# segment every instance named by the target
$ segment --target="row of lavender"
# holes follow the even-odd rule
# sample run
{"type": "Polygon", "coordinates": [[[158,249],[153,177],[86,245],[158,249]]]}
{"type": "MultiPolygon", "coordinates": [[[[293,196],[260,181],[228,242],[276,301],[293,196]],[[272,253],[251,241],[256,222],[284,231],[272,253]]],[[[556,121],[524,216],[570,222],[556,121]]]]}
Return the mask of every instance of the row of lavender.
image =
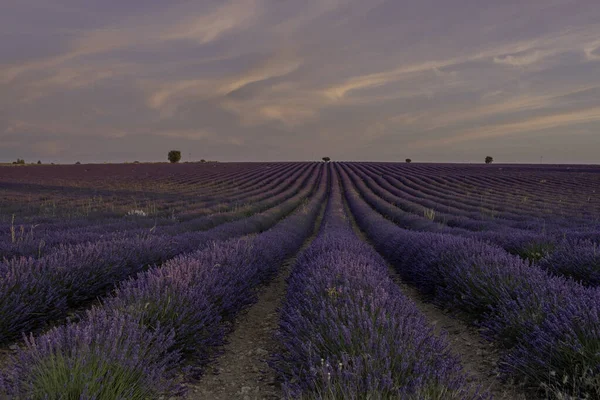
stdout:
{"type": "MultiPolygon", "coordinates": [[[[591,183],[571,193],[567,187],[569,182],[569,173],[554,182],[548,191],[543,189],[547,183],[536,183],[528,185],[525,179],[508,176],[504,179],[516,180],[503,188],[502,181],[490,179],[488,189],[480,195],[487,199],[490,195],[487,191],[500,190],[502,195],[494,196],[484,208],[475,206],[480,200],[475,201],[456,183],[451,185],[448,178],[443,179],[432,177],[429,185],[423,176],[411,183],[411,176],[401,176],[388,173],[384,177],[388,186],[384,189],[389,190],[402,197],[408,196],[418,204],[429,206],[442,213],[436,218],[451,224],[456,220],[457,226],[462,226],[468,229],[483,230],[499,225],[538,232],[546,232],[553,233],[567,231],[569,235],[582,236],[594,231],[596,240],[600,226],[600,213],[596,191],[600,182],[600,169],[597,174],[589,174],[591,183]],[[526,195],[521,198],[510,191],[525,190],[526,195]],[[528,200],[530,196],[535,197],[536,201],[528,200]],[[482,223],[481,217],[488,221],[482,223]],[[477,220],[469,222],[473,218],[477,220]]],[[[546,172],[545,178],[552,181],[553,174],[546,172]]],[[[487,179],[478,184],[485,185],[487,179]]],[[[388,170],[374,169],[383,172],[388,170]]],[[[546,182],[542,178],[540,182],[546,182]]]]}
{"type": "Polygon", "coordinates": [[[430,207],[436,211],[435,219],[450,225],[455,224],[464,226],[468,229],[479,230],[487,229],[491,225],[504,225],[515,228],[537,230],[544,228],[549,231],[554,226],[561,229],[570,226],[579,227],[598,223],[598,221],[578,218],[574,215],[581,211],[579,207],[567,206],[566,201],[558,201],[550,194],[542,194],[540,189],[532,187],[531,195],[538,195],[545,199],[549,207],[558,207],[551,215],[539,212],[540,206],[522,209],[523,202],[508,202],[503,198],[492,201],[484,207],[471,199],[457,187],[448,187],[444,185],[428,185],[422,177],[417,184],[411,181],[411,177],[395,174],[386,169],[360,165],[348,165],[361,173],[377,180],[377,184],[387,191],[391,192],[412,207],[421,206],[420,213],[424,207],[430,207]],[[493,214],[488,213],[493,209],[493,214]]]}
{"type": "Polygon", "coordinates": [[[231,207],[231,211],[212,213],[208,210],[204,213],[194,215],[184,221],[169,219],[150,219],[141,217],[123,218],[117,221],[104,219],[103,224],[89,225],[79,225],[75,228],[70,229],[53,224],[42,229],[35,230],[37,234],[26,235],[25,239],[11,240],[9,235],[0,244],[0,258],[10,258],[18,256],[27,256],[38,257],[52,252],[57,246],[73,245],[101,240],[117,239],[122,240],[133,238],[143,235],[175,235],[188,231],[205,230],[228,221],[232,221],[276,205],[298,189],[297,182],[304,182],[314,171],[316,164],[310,164],[293,171],[282,171],[289,176],[265,176],[258,188],[245,193],[246,198],[230,200],[229,204],[233,204],[237,201],[243,201],[244,207],[231,207]]]}
{"type": "MultiPolygon", "coordinates": [[[[71,233],[76,234],[85,229],[99,233],[108,233],[120,230],[134,228],[141,224],[173,224],[181,220],[187,220],[217,212],[229,211],[231,207],[249,203],[248,198],[273,189],[284,180],[292,178],[310,165],[283,165],[275,167],[269,172],[251,170],[242,176],[238,176],[235,188],[236,192],[232,193],[232,188],[228,185],[211,188],[211,193],[205,193],[201,190],[194,187],[189,188],[178,186],[174,193],[160,193],[161,198],[154,214],[149,215],[153,218],[122,218],[128,216],[121,214],[111,217],[93,220],[86,218],[80,218],[69,220],[59,219],[31,221],[27,223],[21,223],[20,218],[14,219],[1,227],[0,243],[7,244],[18,244],[22,242],[38,242],[42,240],[49,241],[48,236],[55,232],[71,233]],[[180,206],[185,208],[185,214],[173,213],[180,206]],[[167,211],[168,215],[162,215],[161,210],[167,211]]],[[[148,214],[142,209],[139,214],[148,214]]],[[[238,175],[229,173],[232,178],[238,175]]],[[[147,189],[152,188],[149,181],[147,189]]],[[[119,196],[123,197],[122,193],[118,192],[119,196]]],[[[138,211],[137,208],[129,211],[138,211]]]]}
{"type": "MultiPolygon", "coordinates": [[[[39,223],[59,218],[71,218],[84,209],[88,211],[95,210],[99,217],[110,215],[121,209],[130,209],[132,204],[141,204],[148,201],[163,203],[191,196],[208,195],[216,190],[228,190],[235,194],[236,186],[231,182],[237,182],[247,174],[261,175],[266,169],[270,169],[275,165],[260,163],[251,164],[243,163],[226,163],[228,164],[152,165],[147,164],[129,165],[45,166],[30,168],[18,168],[0,167],[0,183],[4,189],[0,194],[0,219],[5,221],[15,214],[33,223],[39,223]]],[[[185,203],[180,203],[182,210],[186,207],[185,203]]]]}
{"type": "Polygon", "coordinates": [[[397,164],[370,164],[366,166],[395,177],[405,185],[422,193],[426,191],[441,200],[459,196],[462,202],[476,208],[482,207],[495,210],[496,215],[508,214],[530,216],[547,216],[548,211],[556,217],[564,216],[573,217],[597,217],[600,212],[600,201],[596,189],[600,183],[600,168],[592,166],[583,167],[571,166],[512,166],[508,165],[498,166],[484,166],[438,165],[434,171],[425,172],[422,165],[405,166],[397,164]]]}
{"type": "Polygon", "coordinates": [[[45,327],[47,323],[67,316],[69,312],[104,294],[120,281],[154,264],[160,264],[176,256],[206,246],[211,240],[220,240],[265,230],[302,204],[315,187],[318,174],[307,174],[289,189],[263,203],[256,203],[256,214],[242,219],[223,223],[207,231],[191,231],[175,235],[157,235],[146,237],[131,237],[67,246],[38,259],[19,257],[0,263],[0,343],[5,344],[19,338],[22,332],[38,331],[45,327]]]}
{"type": "Polygon", "coordinates": [[[547,222],[548,228],[544,233],[533,229],[520,229],[508,227],[496,220],[491,221],[463,220],[449,218],[444,224],[432,218],[428,218],[419,212],[419,205],[405,200],[400,192],[382,183],[381,179],[365,174],[359,174],[350,166],[344,166],[358,190],[367,202],[385,216],[404,228],[421,231],[433,231],[473,238],[497,245],[508,251],[532,262],[554,274],[571,277],[589,286],[600,286],[600,252],[598,245],[600,238],[600,230],[585,230],[552,228],[551,222],[547,222]]]}
{"type": "MultiPolygon", "coordinates": [[[[416,203],[436,210],[436,219],[448,224],[454,224],[475,230],[484,230],[492,226],[503,226],[534,231],[551,233],[568,231],[571,236],[578,231],[598,231],[600,224],[600,210],[594,210],[598,208],[595,190],[600,183],[582,188],[570,196],[564,185],[554,184],[550,193],[544,192],[543,188],[546,184],[531,185],[522,199],[514,199],[515,195],[510,193],[511,190],[524,190],[516,182],[506,188],[505,195],[494,200],[484,207],[475,207],[477,201],[473,201],[464,190],[454,185],[442,185],[438,182],[430,185],[422,178],[412,182],[410,176],[384,175],[384,184],[388,185],[385,189],[416,203]],[[527,199],[531,196],[538,197],[536,202],[527,199]],[[502,209],[513,211],[512,212],[500,211],[502,209]],[[585,211],[585,216],[578,216],[585,211]]],[[[492,181],[489,187],[501,186],[501,182],[492,181]]],[[[482,198],[490,196],[487,192],[481,194],[482,198]]],[[[522,182],[523,186],[527,186],[526,182],[522,182]]]]}
{"type": "Polygon", "coordinates": [[[469,384],[458,359],[448,351],[448,344],[443,336],[435,336],[432,328],[424,317],[391,279],[385,262],[371,247],[355,235],[345,211],[336,173],[332,177],[331,194],[319,235],[298,258],[288,282],[288,290],[281,313],[280,328],[277,336],[282,350],[276,357],[273,364],[281,377],[286,398],[351,399],[480,399],[488,397],[469,384]]]}
{"type": "Polygon", "coordinates": [[[442,222],[451,226],[456,225],[463,225],[474,230],[485,230],[492,224],[500,224],[517,228],[530,228],[532,222],[537,221],[532,214],[524,214],[508,211],[502,211],[497,208],[503,204],[492,203],[488,200],[484,203],[477,203],[470,199],[456,188],[450,189],[443,187],[439,190],[435,189],[433,185],[428,185],[424,179],[420,186],[416,185],[411,178],[392,173],[389,170],[359,165],[350,165],[356,172],[374,179],[378,186],[402,199],[402,204],[412,212],[422,212],[423,208],[427,207],[435,210],[434,220],[442,222]],[[483,211],[494,209],[493,217],[483,211]],[[471,225],[466,224],[471,220],[471,225]]]}
{"type": "Polygon", "coordinates": [[[504,350],[500,367],[504,375],[521,379],[526,378],[531,385],[558,393],[591,398],[600,397],[600,353],[598,345],[600,341],[600,289],[586,287],[572,280],[550,275],[544,270],[483,241],[444,233],[417,232],[401,228],[372,209],[362,196],[366,192],[357,192],[344,168],[339,168],[348,203],[359,224],[380,253],[395,267],[400,275],[438,303],[467,316],[472,323],[480,327],[485,337],[496,341],[504,350]]]}
{"type": "MultiPolygon", "coordinates": [[[[110,231],[110,224],[116,224],[123,223],[123,213],[98,219],[82,218],[71,219],[57,218],[50,219],[41,217],[26,223],[22,221],[22,216],[18,214],[11,216],[11,220],[2,226],[1,242],[19,242],[28,240],[35,241],[46,239],[47,234],[52,232],[95,227],[101,229],[108,224],[107,230],[110,231]]],[[[201,190],[193,186],[188,187],[174,184],[173,191],[157,192],[158,202],[152,215],[152,219],[160,223],[165,219],[162,215],[161,209],[175,210],[180,203],[188,212],[193,211],[196,205],[204,206],[208,200],[221,199],[227,199],[231,195],[230,188],[226,185],[223,190],[216,187],[211,189],[210,197],[201,190]]],[[[99,182],[91,180],[90,185],[94,185],[93,191],[86,188],[80,189],[83,195],[90,196],[97,195],[98,188],[99,182]]],[[[255,186],[257,181],[263,174],[252,171],[247,173],[247,183],[255,186]]],[[[119,190],[115,189],[113,193],[120,199],[129,199],[129,193],[126,187],[119,190]]],[[[69,191],[68,178],[62,186],[57,186],[60,195],[64,197],[64,193],[69,191]]],[[[156,185],[155,181],[146,179],[145,186],[145,192],[152,191],[156,185]]],[[[141,211],[145,214],[149,214],[139,207],[135,207],[132,211],[141,211]]],[[[51,197],[53,201],[61,202],[61,198],[51,197]]],[[[142,221],[133,220],[128,222],[131,224],[142,221]]],[[[28,193],[20,193],[21,197],[26,196],[28,193]]],[[[270,176],[264,176],[268,183],[270,176]]],[[[171,222],[172,218],[167,218],[167,222],[171,222]]],[[[6,183],[0,182],[4,188],[6,183]]],[[[48,186],[40,186],[41,190],[48,186]]],[[[286,168],[281,168],[284,173],[286,168]]],[[[197,173],[202,175],[201,170],[197,173]]],[[[235,175],[230,172],[230,176],[235,175]]],[[[172,211],[169,216],[173,216],[172,211]]]]}
{"type": "Polygon", "coordinates": [[[159,268],[153,268],[120,285],[114,296],[107,298],[101,306],[92,308],[84,320],[56,328],[41,337],[30,336],[26,343],[1,374],[0,388],[7,395],[16,398],[144,399],[181,393],[180,376],[202,372],[202,367],[214,354],[214,348],[222,342],[227,321],[234,317],[242,308],[253,302],[257,285],[271,277],[286,258],[294,254],[310,234],[326,194],[326,172],[323,168],[318,189],[307,204],[269,230],[256,236],[214,243],[206,248],[174,259],[159,268]]]}

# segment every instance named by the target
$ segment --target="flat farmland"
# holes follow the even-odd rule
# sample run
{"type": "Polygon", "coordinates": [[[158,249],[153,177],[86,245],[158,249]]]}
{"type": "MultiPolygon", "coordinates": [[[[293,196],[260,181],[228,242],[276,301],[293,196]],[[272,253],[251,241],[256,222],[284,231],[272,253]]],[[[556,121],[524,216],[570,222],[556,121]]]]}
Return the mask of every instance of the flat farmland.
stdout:
{"type": "Polygon", "coordinates": [[[599,399],[600,389],[600,167],[581,165],[448,164],[341,162],[207,163],[160,163],[0,166],[0,398],[36,399],[599,399]]]}

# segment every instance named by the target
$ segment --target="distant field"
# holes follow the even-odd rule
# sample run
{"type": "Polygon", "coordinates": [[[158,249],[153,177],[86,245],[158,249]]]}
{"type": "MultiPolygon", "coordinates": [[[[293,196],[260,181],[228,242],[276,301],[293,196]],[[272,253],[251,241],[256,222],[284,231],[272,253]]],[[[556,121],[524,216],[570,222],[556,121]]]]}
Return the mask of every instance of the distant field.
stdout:
{"type": "Polygon", "coordinates": [[[576,165],[506,165],[284,162],[276,163],[111,164],[0,166],[0,394],[15,398],[61,398],[56,393],[70,393],[68,398],[139,399],[175,396],[191,398],[461,399],[506,398],[600,398],[600,167],[576,165]]]}

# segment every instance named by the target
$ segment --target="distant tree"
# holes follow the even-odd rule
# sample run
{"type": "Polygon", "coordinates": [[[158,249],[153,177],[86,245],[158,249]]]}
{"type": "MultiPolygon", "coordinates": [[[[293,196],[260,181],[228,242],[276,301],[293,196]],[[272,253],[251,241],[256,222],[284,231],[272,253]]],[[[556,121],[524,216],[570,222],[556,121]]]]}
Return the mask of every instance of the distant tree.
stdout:
{"type": "Polygon", "coordinates": [[[205,163],[207,161],[205,159],[201,159],[200,161],[201,163],[205,163]]]}
{"type": "Polygon", "coordinates": [[[132,162],[135,164],[139,164],[140,162],[136,160],[137,161],[132,162]]]}
{"type": "Polygon", "coordinates": [[[324,157],[321,159],[325,162],[328,162],[332,159],[329,157],[324,157]]]}
{"type": "Polygon", "coordinates": [[[181,159],[181,151],[175,150],[171,150],[168,154],[168,160],[172,163],[176,163],[180,161],[181,159]]]}
{"type": "Polygon", "coordinates": [[[22,165],[26,164],[25,163],[24,159],[21,159],[17,158],[17,160],[13,162],[13,164],[22,165]]]}
{"type": "Polygon", "coordinates": [[[413,161],[409,158],[408,158],[406,159],[405,160],[406,163],[410,163],[413,161]]]}
{"type": "Polygon", "coordinates": [[[493,157],[489,156],[486,156],[485,159],[485,163],[487,164],[491,164],[493,161],[493,157]]]}
{"type": "Polygon", "coordinates": [[[39,165],[43,164],[42,163],[41,160],[38,160],[37,163],[39,165]]]}
{"type": "Polygon", "coordinates": [[[78,161],[74,164],[78,165],[82,164],[78,161]]]}

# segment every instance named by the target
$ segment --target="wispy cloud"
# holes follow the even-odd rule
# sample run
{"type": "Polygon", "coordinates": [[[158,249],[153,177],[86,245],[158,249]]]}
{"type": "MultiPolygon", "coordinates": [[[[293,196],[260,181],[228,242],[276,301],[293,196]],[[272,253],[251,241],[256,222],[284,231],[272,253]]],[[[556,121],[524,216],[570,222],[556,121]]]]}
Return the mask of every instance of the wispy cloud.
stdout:
{"type": "Polygon", "coordinates": [[[592,60],[595,61],[600,60],[600,40],[598,40],[584,47],[585,54],[588,60],[592,60]]]}
{"type": "Polygon", "coordinates": [[[311,115],[311,111],[304,110],[292,99],[282,93],[284,85],[278,85],[273,88],[265,88],[269,93],[265,98],[260,95],[251,99],[239,99],[232,95],[250,85],[266,81],[270,79],[283,77],[297,70],[301,64],[301,60],[288,51],[265,58],[267,59],[256,66],[247,70],[242,73],[211,80],[204,79],[175,81],[160,85],[157,89],[148,88],[149,94],[146,101],[148,106],[159,111],[163,117],[173,117],[179,107],[192,100],[196,101],[202,99],[210,101],[219,106],[238,115],[242,123],[252,125],[269,120],[278,120],[288,123],[292,120],[311,115]]]}
{"type": "Polygon", "coordinates": [[[544,93],[530,94],[519,94],[513,95],[498,91],[481,95],[481,101],[469,108],[459,105],[452,109],[437,113],[428,115],[428,117],[420,119],[420,128],[426,131],[430,131],[450,127],[454,124],[463,124],[467,122],[485,124],[488,117],[509,117],[515,114],[521,114],[538,110],[551,110],[557,107],[561,104],[561,99],[571,96],[581,94],[599,87],[592,85],[584,85],[566,90],[549,90],[544,93]]]}
{"type": "Polygon", "coordinates": [[[238,31],[255,23],[263,8],[263,1],[259,0],[237,0],[226,2],[215,9],[204,14],[187,16],[173,26],[168,26],[157,36],[162,40],[166,41],[175,40],[194,40],[201,44],[207,44],[217,39],[226,32],[238,31]]]}
{"type": "Polygon", "coordinates": [[[61,54],[19,65],[0,67],[0,83],[6,83],[29,71],[60,67],[83,57],[106,53],[118,50],[147,46],[151,47],[161,43],[185,40],[195,41],[201,44],[207,44],[217,39],[225,33],[242,29],[249,26],[259,14],[261,4],[261,0],[231,0],[212,9],[198,13],[197,9],[179,6],[172,10],[153,12],[147,15],[138,15],[107,23],[105,27],[80,33],[77,37],[70,42],[69,50],[61,54]]]}
{"type": "Polygon", "coordinates": [[[266,80],[272,78],[285,76],[293,72],[299,68],[301,64],[301,60],[287,49],[286,50],[271,57],[259,66],[251,69],[238,76],[227,79],[225,83],[219,88],[219,94],[226,95],[242,88],[250,84],[266,80]]]}
{"type": "Polygon", "coordinates": [[[412,148],[435,147],[453,145],[469,141],[479,141],[491,138],[510,136],[517,134],[523,135],[527,135],[528,133],[568,126],[575,126],[579,124],[600,121],[600,107],[583,110],[531,118],[523,121],[478,127],[478,128],[466,130],[462,133],[457,135],[450,135],[442,138],[421,140],[413,142],[410,146],[412,148]]]}
{"type": "Polygon", "coordinates": [[[421,73],[431,71],[439,71],[440,68],[446,67],[461,62],[457,59],[442,61],[432,61],[420,64],[402,66],[392,70],[354,77],[341,84],[332,86],[324,90],[324,95],[333,100],[342,99],[350,91],[381,86],[404,79],[410,79],[421,73]]]}
{"type": "Polygon", "coordinates": [[[201,140],[213,137],[215,136],[215,134],[206,130],[197,130],[189,129],[187,130],[166,130],[157,132],[157,135],[170,138],[176,138],[174,139],[181,138],[191,140],[201,140]]]}
{"type": "Polygon", "coordinates": [[[493,58],[494,63],[501,64],[509,65],[515,67],[523,67],[531,65],[536,63],[551,55],[556,53],[552,51],[544,51],[534,50],[536,51],[527,52],[516,54],[512,54],[497,56],[493,58]]]}
{"type": "Polygon", "coordinates": [[[444,70],[451,68],[458,68],[462,65],[472,62],[490,62],[496,64],[504,64],[517,67],[522,67],[538,63],[553,55],[579,48],[583,52],[592,54],[595,47],[600,46],[595,42],[590,42],[592,35],[588,29],[574,32],[566,31],[556,35],[552,35],[530,40],[523,40],[472,53],[457,57],[435,60],[414,64],[405,64],[390,70],[362,75],[353,77],[340,84],[332,85],[324,90],[324,95],[333,100],[343,99],[350,91],[382,86],[403,80],[411,80],[421,74],[432,72],[439,76],[455,76],[457,72],[449,73],[444,70]]]}

